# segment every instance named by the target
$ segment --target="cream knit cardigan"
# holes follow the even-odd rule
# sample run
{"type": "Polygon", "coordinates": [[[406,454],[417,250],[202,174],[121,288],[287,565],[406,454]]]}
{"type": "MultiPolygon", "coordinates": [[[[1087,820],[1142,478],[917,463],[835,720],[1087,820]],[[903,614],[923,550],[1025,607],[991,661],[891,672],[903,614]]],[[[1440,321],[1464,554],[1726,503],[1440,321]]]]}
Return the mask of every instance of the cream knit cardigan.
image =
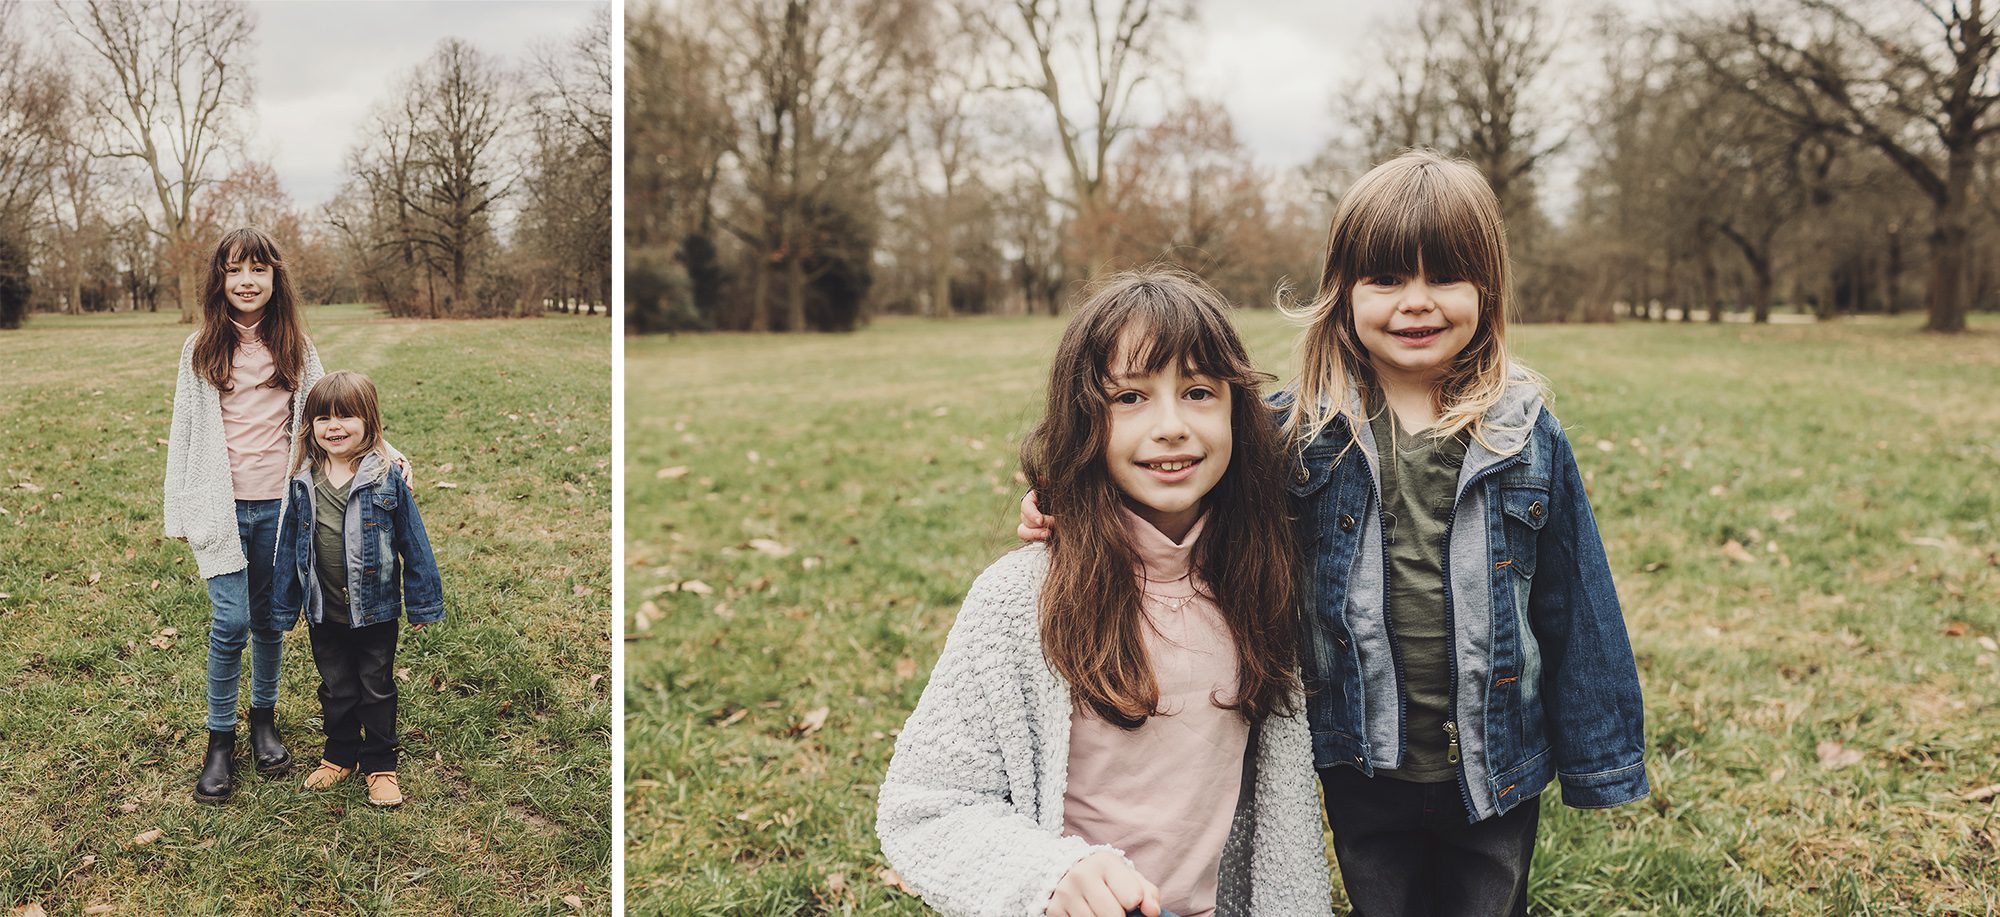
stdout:
{"type": "MultiPolygon", "coordinates": [[[[1042,914],[1061,878],[1083,857],[1112,848],[1062,834],[1072,703],[1066,684],[1046,665],[1038,632],[1038,597],[1048,561],[1039,544],[1015,550],[990,566],[972,586],[916,709],[903,728],[878,799],[877,830],[887,862],[934,908],[948,915],[1023,917],[1042,914]]],[[[1302,712],[1292,717],[1270,717],[1260,726],[1254,812],[1233,827],[1231,842],[1249,836],[1247,895],[1226,864],[1216,913],[1293,917],[1331,914],[1331,891],[1308,728],[1302,712]]]]}
{"type": "MultiPolygon", "coordinates": [[[[205,579],[235,572],[247,568],[236,519],[235,500],[218,390],[194,370],[192,356],[197,333],[189,335],[180,358],[168,447],[164,495],[164,531],[168,537],[185,538],[194,551],[200,576],[205,579]]],[[[301,429],[306,395],[325,373],[315,348],[308,340],[303,374],[292,398],[292,431],[301,429]]],[[[288,451],[287,469],[296,464],[297,441],[293,436],[288,451]]]]}

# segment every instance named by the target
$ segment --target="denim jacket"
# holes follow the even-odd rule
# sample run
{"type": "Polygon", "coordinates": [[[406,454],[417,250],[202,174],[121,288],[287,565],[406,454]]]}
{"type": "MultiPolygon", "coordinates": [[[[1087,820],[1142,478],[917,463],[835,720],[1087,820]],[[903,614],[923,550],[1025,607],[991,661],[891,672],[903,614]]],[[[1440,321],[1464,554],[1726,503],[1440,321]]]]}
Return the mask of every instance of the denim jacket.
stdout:
{"type": "MultiPolygon", "coordinates": [[[[1485,444],[1469,442],[1447,528],[1443,567],[1451,652],[1452,721],[1461,750],[1459,784],[1472,822],[1496,816],[1537,795],[1552,777],[1560,781],[1564,803],[1583,808],[1613,807],[1646,796],[1642,699],[1635,664],[1605,553],[1570,444],[1536,386],[1517,379],[1486,417],[1485,444]]],[[[1352,765],[1367,774],[1402,765],[1408,700],[1391,631],[1376,442],[1365,423],[1357,431],[1338,416],[1302,454],[1288,481],[1298,528],[1305,604],[1302,658],[1316,766],[1352,765]]],[[[1282,392],[1271,399],[1282,411],[1291,397],[1282,392]]]]}
{"type": "MultiPolygon", "coordinates": [[[[351,625],[357,627],[393,620],[404,612],[412,624],[435,622],[444,616],[440,575],[418,509],[405,482],[378,453],[364,454],[353,480],[343,525],[351,625]]],[[[312,472],[301,468],[288,483],[288,499],[278,532],[277,562],[272,583],[272,609],[277,628],[289,629],[302,612],[316,625],[325,619],[313,556],[316,503],[312,494],[312,472]]]]}

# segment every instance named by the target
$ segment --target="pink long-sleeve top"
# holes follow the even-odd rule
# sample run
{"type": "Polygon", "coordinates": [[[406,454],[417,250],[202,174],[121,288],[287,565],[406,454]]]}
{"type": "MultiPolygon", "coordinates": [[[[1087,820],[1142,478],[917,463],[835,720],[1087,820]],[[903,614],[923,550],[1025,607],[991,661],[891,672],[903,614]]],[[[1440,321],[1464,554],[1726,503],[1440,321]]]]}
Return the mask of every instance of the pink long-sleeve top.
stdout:
{"type": "Polygon", "coordinates": [[[259,333],[261,327],[237,324],[238,342],[233,355],[230,376],[231,390],[219,393],[224,435],[230,462],[232,488],[236,500],[278,499],[284,495],[289,449],[289,424],[293,394],[285,389],[264,385],[271,377],[275,362],[259,333]]]}
{"type": "Polygon", "coordinates": [[[1215,707],[1214,700],[1233,700],[1238,684],[1233,642],[1208,589],[1190,567],[1190,553],[1206,522],[1204,515],[1178,544],[1134,513],[1120,510],[1143,567],[1139,574],[1148,622],[1144,641],[1159,686],[1162,716],[1151,717],[1137,730],[1126,731],[1083,709],[1073,711],[1064,812],[1064,832],[1121,849],[1141,874],[1160,888],[1163,907],[1186,917],[1208,917],[1215,909],[1221,853],[1237,802],[1249,729],[1239,713],[1215,707]]]}

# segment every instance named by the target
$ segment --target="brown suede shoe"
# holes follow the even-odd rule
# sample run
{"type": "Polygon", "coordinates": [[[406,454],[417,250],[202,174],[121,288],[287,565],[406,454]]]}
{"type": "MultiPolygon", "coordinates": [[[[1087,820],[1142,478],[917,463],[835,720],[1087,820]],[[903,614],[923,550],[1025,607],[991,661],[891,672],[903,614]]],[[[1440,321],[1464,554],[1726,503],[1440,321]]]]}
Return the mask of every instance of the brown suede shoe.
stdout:
{"type": "Polygon", "coordinates": [[[382,807],[399,807],[405,800],[400,790],[397,773],[393,771],[371,772],[366,775],[368,790],[368,800],[371,805],[382,807]]]}
{"type": "Polygon", "coordinates": [[[329,789],[353,773],[355,769],[351,767],[343,767],[322,759],[312,772],[305,778],[304,785],[307,789],[314,790],[329,789]]]}

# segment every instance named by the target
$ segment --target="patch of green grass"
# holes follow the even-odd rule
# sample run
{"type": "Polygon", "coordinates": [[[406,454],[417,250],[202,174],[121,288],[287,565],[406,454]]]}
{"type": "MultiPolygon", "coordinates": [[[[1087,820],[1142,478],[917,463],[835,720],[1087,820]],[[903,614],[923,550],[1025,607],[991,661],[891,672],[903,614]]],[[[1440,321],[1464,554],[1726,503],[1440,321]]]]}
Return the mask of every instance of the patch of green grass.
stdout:
{"type": "MultiPolygon", "coordinates": [[[[446,586],[446,620],[417,634],[405,628],[397,659],[405,807],[375,811],[356,780],[317,794],[299,784],[320,748],[316,676],[303,627],[287,635],[277,720],[299,766],[281,780],[256,777],[239,731],[238,790],[225,806],[197,806],[190,793],[203,748],[208,598],[187,546],[161,536],[161,493],[176,363],[188,327],[168,315],[38,316],[22,330],[0,333],[0,365],[8,366],[0,414],[0,644],[0,909],[32,901],[59,915],[107,904],[120,914],[578,914],[562,897],[579,896],[587,913],[609,914],[610,359],[606,324],[586,318],[452,322],[388,321],[357,305],[308,309],[307,321],[326,368],[364,370],[379,386],[387,436],[416,462],[417,495],[446,586]],[[153,828],[165,835],[147,846],[131,842],[153,828]]],[[[239,704],[248,705],[248,659],[239,704]]]]}
{"type": "MultiPolygon", "coordinates": [[[[1963,794],[1998,781],[1999,694],[2000,593],[2000,325],[1977,315],[1971,333],[1950,339],[1918,333],[1914,319],[1804,326],[1523,326],[1511,338],[1522,359],[1547,374],[1589,483],[1635,643],[1647,699],[1651,798],[1607,813],[1544,806],[1532,908],[1542,914],[1992,914],[2000,904],[2000,812],[1963,794]],[[1820,742],[1861,753],[1859,764],[1822,766],[1820,742]]],[[[1018,441],[1035,417],[1060,322],[1043,319],[888,320],[854,336],[710,336],[630,340],[627,352],[627,901],[635,914],[917,914],[922,906],[881,883],[873,798],[899,726],[917,699],[966,587],[1015,540],[1018,441]],[[832,708],[821,730],[795,729],[819,706],[832,708]]],[[[1266,312],[1238,317],[1262,367],[1289,374],[1293,330],[1266,312]]]]}

